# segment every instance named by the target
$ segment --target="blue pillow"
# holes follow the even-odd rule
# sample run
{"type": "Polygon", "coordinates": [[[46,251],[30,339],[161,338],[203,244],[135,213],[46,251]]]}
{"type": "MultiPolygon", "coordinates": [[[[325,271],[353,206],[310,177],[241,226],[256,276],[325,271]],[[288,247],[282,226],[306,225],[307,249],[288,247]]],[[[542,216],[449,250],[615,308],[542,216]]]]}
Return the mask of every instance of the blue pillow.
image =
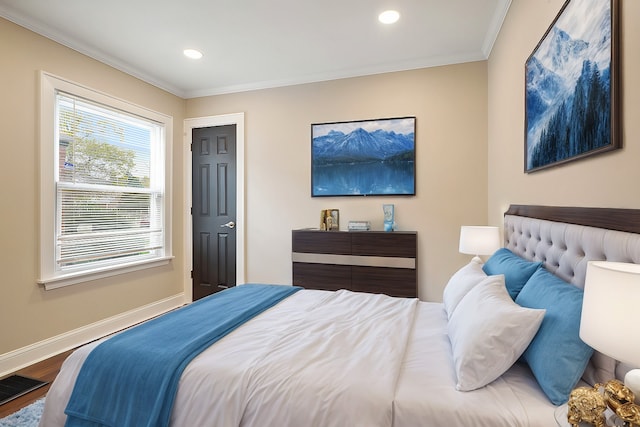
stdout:
{"type": "Polygon", "coordinates": [[[488,275],[495,275],[504,274],[506,287],[512,299],[515,300],[521,290],[529,278],[541,267],[542,263],[528,261],[516,255],[507,248],[501,248],[492,255],[483,266],[483,271],[488,275]]]}
{"type": "Polygon", "coordinates": [[[580,339],[579,333],[583,296],[583,291],[553,275],[542,267],[534,273],[517,297],[516,303],[526,308],[545,308],[546,313],[538,332],[523,355],[523,359],[527,362],[539,384],[552,403],[559,405],[567,401],[570,393],[580,379],[593,352],[591,348],[580,339]]]}

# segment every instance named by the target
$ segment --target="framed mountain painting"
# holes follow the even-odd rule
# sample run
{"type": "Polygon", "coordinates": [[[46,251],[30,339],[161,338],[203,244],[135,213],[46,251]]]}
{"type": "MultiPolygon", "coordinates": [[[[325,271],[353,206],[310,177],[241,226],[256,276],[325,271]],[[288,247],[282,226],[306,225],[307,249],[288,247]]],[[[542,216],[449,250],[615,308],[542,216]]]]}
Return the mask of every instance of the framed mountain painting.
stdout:
{"type": "Polygon", "coordinates": [[[620,147],[618,79],[618,0],[568,0],[526,62],[525,69],[525,172],[530,172],[615,149],[620,147]]]}
{"type": "Polygon", "coordinates": [[[311,197],[345,196],[415,195],[415,117],[403,117],[381,119],[311,124],[311,197]]]}

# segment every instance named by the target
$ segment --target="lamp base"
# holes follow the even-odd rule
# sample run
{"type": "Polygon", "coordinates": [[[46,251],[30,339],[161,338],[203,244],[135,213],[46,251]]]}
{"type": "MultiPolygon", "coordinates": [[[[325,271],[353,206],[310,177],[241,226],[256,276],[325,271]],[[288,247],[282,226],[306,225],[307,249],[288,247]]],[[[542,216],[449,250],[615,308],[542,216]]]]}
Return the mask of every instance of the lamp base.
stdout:
{"type": "Polygon", "coordinates": [[[635,397],[635,403],[640,405],[640,369],[633,369],[628,371],[624,379],[624,385],[628,388],[634,393],[635,397]]]}

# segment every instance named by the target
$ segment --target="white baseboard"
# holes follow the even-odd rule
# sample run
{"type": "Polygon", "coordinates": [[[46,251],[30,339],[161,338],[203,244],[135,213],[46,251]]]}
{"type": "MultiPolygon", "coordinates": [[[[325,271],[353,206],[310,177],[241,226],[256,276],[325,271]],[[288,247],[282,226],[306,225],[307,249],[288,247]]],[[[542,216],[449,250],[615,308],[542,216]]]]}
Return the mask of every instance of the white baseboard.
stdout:
{"type": "Polygon", "coordinates": [[[0,355],[0,378],[18,370],[58,354],[111,334],[169,311],[184,304],[184,294],[181,293],[97,322],[88,325],[44,340],[16,350],[0,355]]]}

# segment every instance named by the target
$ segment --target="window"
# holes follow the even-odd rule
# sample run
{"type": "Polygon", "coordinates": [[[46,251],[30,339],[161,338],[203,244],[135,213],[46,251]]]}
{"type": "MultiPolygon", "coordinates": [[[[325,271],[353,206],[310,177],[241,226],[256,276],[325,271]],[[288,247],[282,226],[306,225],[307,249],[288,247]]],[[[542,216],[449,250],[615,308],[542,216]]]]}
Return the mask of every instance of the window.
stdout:
{"type": "Polygon", "coordinates": [[[168,157],[172,124],[171,117],[160,114],[47,74],[41,73],[41,234],[41,269],[39,282],[49,289],[167,263],[171,257],[169,207],[170,170],[168,157]]]}

